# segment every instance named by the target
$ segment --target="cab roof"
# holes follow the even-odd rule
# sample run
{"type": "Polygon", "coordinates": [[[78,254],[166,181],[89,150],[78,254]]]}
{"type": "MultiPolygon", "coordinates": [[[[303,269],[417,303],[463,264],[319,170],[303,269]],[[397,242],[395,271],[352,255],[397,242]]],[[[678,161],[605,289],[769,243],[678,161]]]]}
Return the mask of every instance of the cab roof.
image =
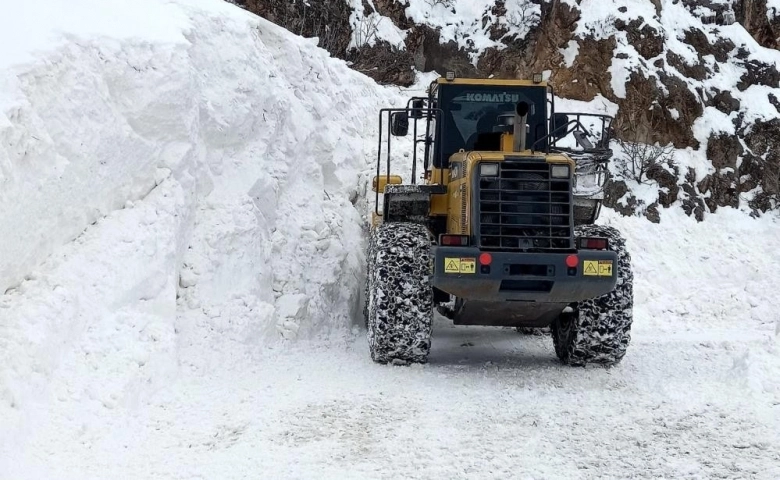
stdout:
{"type": "Polygon", "coordinates": [[[498,79],[494,78],[490,79],[474,78],[456,78],[450,81],[443,77],[440,77],[434,82],[439,85],[446,85],[450,84],[457,85],[471,85],[494,86],[512,86],[535,87],[547,88],[548,84],[547,82],[542,82],[536,83],[530,80],[512,79],[498,79]]]}

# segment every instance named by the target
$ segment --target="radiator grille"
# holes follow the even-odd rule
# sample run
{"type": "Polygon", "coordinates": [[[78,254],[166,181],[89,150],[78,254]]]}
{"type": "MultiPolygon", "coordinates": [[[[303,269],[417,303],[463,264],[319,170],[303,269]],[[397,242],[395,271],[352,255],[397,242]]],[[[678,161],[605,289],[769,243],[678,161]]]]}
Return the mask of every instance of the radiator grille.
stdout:
{"type": "Polygon", "coordinates": [[[550,175],[550,164],[538,161],[507,161],[499,163],[499,177],[479,178],[478,183],[479,243],[484,248],[530,250],[565,250],[572,249],[571,188],[570,179],[552,179],[550,175]]]}

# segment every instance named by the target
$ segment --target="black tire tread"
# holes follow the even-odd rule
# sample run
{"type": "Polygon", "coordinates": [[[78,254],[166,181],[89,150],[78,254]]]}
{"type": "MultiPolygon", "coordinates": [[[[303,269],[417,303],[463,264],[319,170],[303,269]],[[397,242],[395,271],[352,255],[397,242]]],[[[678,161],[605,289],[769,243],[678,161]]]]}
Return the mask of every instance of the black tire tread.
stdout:
{"type": "Polygon", "coordinates": [[[384,223],[373,230],[369,248],[367,280],[366,315],[367,336],[371,357],[375,362],[401,364],[426,362],[430,350],[433,313],[433,292],[430,281],[431,273],[431,236],[426,226],[410,223],[384,223]]]}
{"type": "Polygon", "coordinates": [[[623,359],[631,339],[630,331],[633,320],[633,274],[630,255],[626,248],[625,240],[616,228],[608,226],[592,225],[575,226],[575,236],[592,236],[609,238],[609,249],[617,253],[617,284],[614,290],[606,295],[580,302],[576,305],[575,312],[571,314],[563,314],[551,324],[551,331],[557,356],[563,363],[575,366],[583,366],[587,364],[615,365],[623,359]]]}

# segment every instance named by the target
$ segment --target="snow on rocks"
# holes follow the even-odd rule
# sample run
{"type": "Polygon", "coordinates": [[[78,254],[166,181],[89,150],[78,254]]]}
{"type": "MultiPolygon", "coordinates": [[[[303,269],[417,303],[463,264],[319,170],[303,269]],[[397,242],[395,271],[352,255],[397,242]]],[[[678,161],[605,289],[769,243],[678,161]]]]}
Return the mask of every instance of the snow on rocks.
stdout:
{"type": "MultiPolygon", "coordinates": [[[[460,47],[469,51],[474,65],[485,50],[492,47],[502,49],[506,47],[501,41],[505,38],[523,38],[540,23],[541,7],[531,0],[518,0],[501,4],[505,11],[500,16],[495,13],[498,9],[494,0],[409,0],[406,4],[405,15],[417,25],[424,25],[439,32],[441,43],[454,42],[460,47]],[[496,39],[491,38],[491,26],[494,22],[506,31],[502,38],[496,39]]],[[[371,7],[370,14],[364,7],[365,3],[358,0],[349,0],[353,11],[350,18],[353,33],[350,47],[361,47],[365,44],[373,45],[378,41],[385,41],[404,50],[407,32],[395,25],[392,20],[377,13],[372,2],[368,3],[371,7]]]]}
{"type": "MultiPolygon", "coordinates": [[[[771,70],[780,67],[780,52],[762,47],[741,24],[717,25],[707,20],[709,8],[702,6],[696,8],[685,2],[653,2],[646,0],[566,1],[582,13],[574,31],[575,39],[615,37],[615,47],[609,71],[612,91],[618,99],[627,99],[626,89],[632,85],[631,77],[645,78],[654,83],[662,94],[654,99],[655,106],[662,106],[661,113],[668,113],[667,126],[675,121],[686,131],[691,128],[692,137],[684,141],[689,146],[679,145],[681,138],[674,142],[679,147],[674,152],[675,171],[670,173],[677,178],[676,185],[697,184],[709,176],[728,172],[715,163],[707,146],[715,135],[740,136],[739,142],[744,146],[746,137],[756,123],[777,118],[778,112],[772,101],[778,94],[777,86],[755,78],[750,66],[762,64],[771,70]],[[653,45],[649,40],[631,41],[625,28],[616,28],[618,22],[623,25],[635,24],[643,39],[647,28],[657,38],[657,48],[640,53],[642,44],[653,45]],[[713,99],[726,91],[734,100],[729,110],[715,108],[713,99]],[[679,100],[670,104],[667,99],[681,96],[688,98],[688,104],[679,100]]],[[[651,190],[632,178],[625,178],[616,166],[625,160],[616,146],[616,161],[612,165],[612,173],[626,182],[632,195],[646,206],[658,201],[661,187],[653,183],[651,190]]],[[[754,197],[753,193],[741,192],[740,203],[746,203],[754,197]]],[[[629,101],[621,104],[623,108],[632,105],[629,101]]],[[[702,191],[703,198],[713,192],[702,191]]],[[[736,169],[743,159],[737,158],[736,169]]],[[[678,205],[685,200],[681,194],[678,205]]],[[[566,57],[567,65],[574,60],[566,57]]],[[[726,1],[714,3],[731,4],[726,1]]]]}

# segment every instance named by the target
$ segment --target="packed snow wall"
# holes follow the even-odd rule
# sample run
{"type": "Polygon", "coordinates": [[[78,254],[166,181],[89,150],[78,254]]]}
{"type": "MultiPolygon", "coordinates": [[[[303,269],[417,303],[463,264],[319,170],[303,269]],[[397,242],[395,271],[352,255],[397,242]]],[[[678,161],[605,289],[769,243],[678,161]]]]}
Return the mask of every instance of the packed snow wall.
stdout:
{"type": "MultiPolygon", "coordinates": [[[[45,373],[56,368],[59,347],[89,331],[113,328],[127,318],[149,318],[159,323],[158,339],[173,333],[175,319],[191,313],[210,320],[217,331],[228,325],[240,340],[300,337],[347,326],[358,308],[362,262],[362,218],[355,206],[360,176],[368,167],[363,138],[375,130],[377,108],[392,99],[368,79],[316,47],[316,42],[297,37],[232,5],[215,0],[160,3],[146,0],[139,2],[118,2],[109,9],[92,0],[61,8],[53,1],[51,13],[32,22],[40,31],[11,43],[17,21],[36,18],[36,8],[22,3],[0,21],[0,41],[21,46],[0,62],[0,291],[0,343],[0,365],[18,364],[45,373]],[[40,293],[53,290],[58,294],[43,301],[40,293]],[[31,362],[10,361],[15,357],[34,356],[31,362]]],[[[27,372],[6,369],[3,374],[21,379],[27,372]]]]}

